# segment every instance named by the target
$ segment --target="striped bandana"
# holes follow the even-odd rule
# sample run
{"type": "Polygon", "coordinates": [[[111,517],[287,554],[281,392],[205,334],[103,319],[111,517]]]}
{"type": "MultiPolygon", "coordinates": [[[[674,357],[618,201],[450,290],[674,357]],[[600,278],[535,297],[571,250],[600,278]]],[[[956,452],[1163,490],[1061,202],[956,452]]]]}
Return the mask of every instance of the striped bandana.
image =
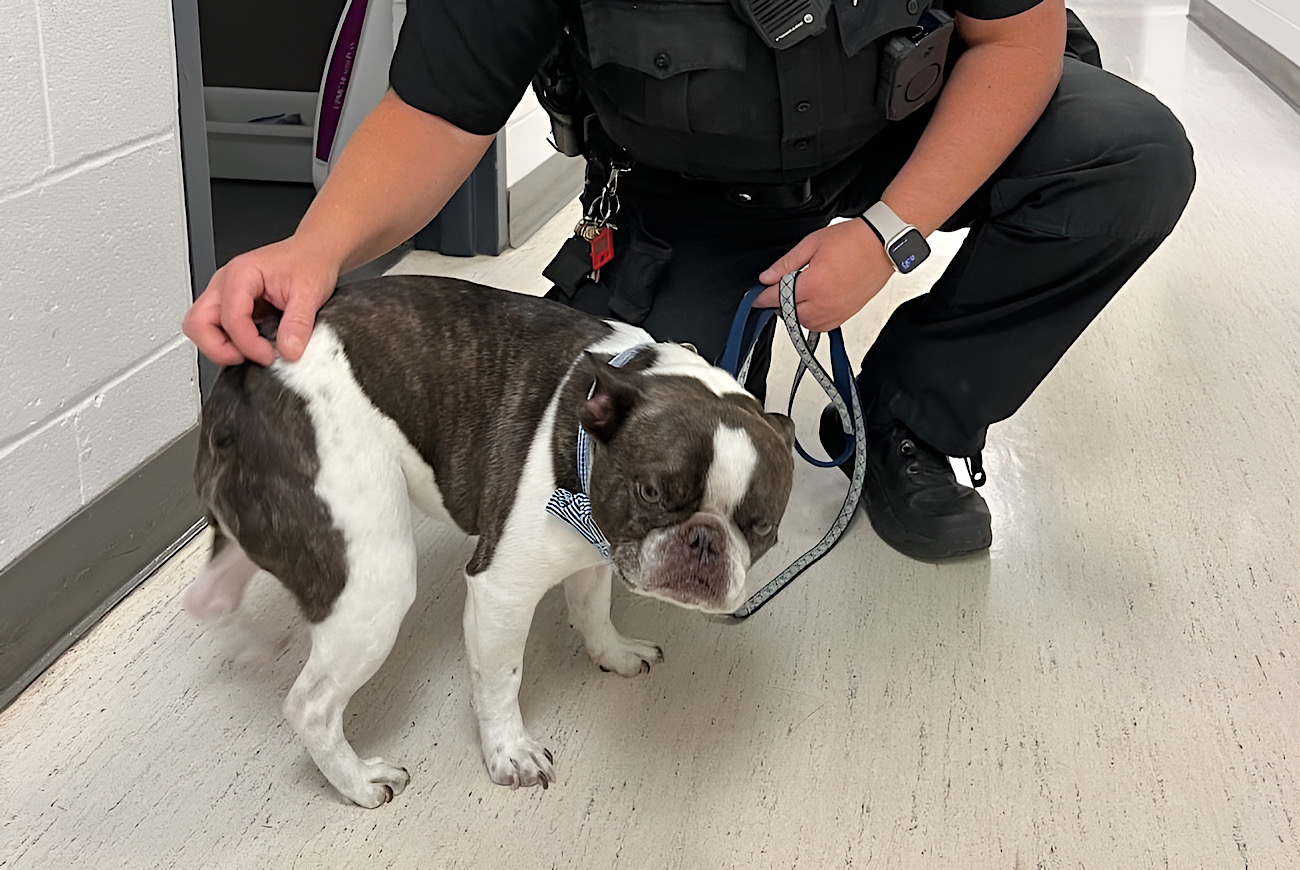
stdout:
{"type": "MultiPolygon", "coordinates": [[[[591,449],[590,434],[579,424],[577,435],[576,461],[581,491],[574,492],[561,488],[556,489],[545,506],[546,511],[566,523],[579,533],[599,551],[605,561],[611,561],[610,543],[594,522],[589,496],[591,469],[591,449]]],[[[607,363],[613,367],[623,367],[644,345],[636,345],[621,352],[607,363]]],[[[596,387],[593,383],[589,398],[596,387]]]]}

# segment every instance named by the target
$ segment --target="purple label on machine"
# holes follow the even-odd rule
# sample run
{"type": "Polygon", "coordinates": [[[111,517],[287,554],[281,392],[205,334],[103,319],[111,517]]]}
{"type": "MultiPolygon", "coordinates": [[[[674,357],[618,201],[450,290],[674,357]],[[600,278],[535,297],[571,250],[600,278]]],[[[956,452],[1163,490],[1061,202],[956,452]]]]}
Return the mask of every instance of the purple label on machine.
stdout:
{"type": "Polygon", "coordinates": [[[328,162],[337,130],[356,57],[369,0],[352,0],[345,14],[335,41],[326,78],[323,85],[315,157],[320,160],[328,162]]]}

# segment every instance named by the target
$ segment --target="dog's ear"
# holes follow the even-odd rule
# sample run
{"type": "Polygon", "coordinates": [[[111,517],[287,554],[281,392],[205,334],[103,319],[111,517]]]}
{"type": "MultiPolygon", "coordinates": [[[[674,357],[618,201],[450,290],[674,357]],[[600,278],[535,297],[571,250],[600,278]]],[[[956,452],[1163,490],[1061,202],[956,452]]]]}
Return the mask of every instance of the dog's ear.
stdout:
{"type": "Polygon", "coordinates": [[[578,366],[578,373],[584,382],[594,382],[590,397],[585,397],[579,409],[579,422],[594,437],[603,443],[608,443],[618,432],[641,395],[636,375],[612,367],[587,352],[578,366]]]}
{"type": "Polygon", "coordinates": [[[766,413],[765,418],[776,430],[784,439],[790,449],[793,449],[796,435],[796,427],[792,419],[788,415],[777,413],[766,413]]]}

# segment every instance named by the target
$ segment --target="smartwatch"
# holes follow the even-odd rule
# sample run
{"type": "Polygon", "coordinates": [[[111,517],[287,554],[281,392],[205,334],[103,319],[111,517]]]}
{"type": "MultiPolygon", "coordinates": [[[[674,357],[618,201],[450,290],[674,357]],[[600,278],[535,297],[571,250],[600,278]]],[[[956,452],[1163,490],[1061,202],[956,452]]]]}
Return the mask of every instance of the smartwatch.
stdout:
{"type": "Polygon", "coordinates": [[[930,248],[921,232],[898,217],[888,205],[881,201],[872,206],[860,217],[878,238],[896,271],[903,274],[911,272],[929,256],[930,248]]]}

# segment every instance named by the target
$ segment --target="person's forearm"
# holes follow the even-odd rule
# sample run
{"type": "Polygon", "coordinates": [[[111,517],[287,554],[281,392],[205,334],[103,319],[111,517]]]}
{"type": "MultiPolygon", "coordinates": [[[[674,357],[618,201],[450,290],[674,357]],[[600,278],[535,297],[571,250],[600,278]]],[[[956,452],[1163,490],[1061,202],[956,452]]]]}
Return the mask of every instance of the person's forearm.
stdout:
{"type": "Polygon", "coordinates": [[[958,16],[958,28],[969,47],[958,59],[915,151],[881,197],[898,215],[927,235],[937,229],[993,174],[1038,119],[1056,87],[1061,74],[1065,28],[1063,0],[1045,0],[1035,8],[1003,21],[980,21],[958,16]]]}
{"type": "Polygon", "coordinates": [[[494,138],[467,133],[444,120],[411,107],[390,91],[357,129],[294,234],[336,264],[341,274],[391,250],[427,224],[440,210],[473,169],[494,138]]]}

